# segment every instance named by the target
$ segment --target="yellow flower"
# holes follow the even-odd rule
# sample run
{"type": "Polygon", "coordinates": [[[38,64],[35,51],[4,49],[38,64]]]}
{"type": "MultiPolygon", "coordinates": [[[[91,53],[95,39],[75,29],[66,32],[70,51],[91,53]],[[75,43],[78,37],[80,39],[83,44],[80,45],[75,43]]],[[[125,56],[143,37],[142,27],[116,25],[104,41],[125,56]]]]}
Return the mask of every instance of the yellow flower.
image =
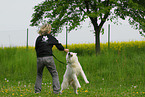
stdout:
{"type": "Polygon", "coordinates": [[[88,92],[88,90],[85,90],[85,92],[88,92]]]}
{"type": "Polygon", "coordinates": [[[9,90],[5,89],[5,92],[8,93],[8,91],[9,90]]]}
{"type": "Polygon", "coordinates": [[[15,93],[11,94],[14,95],[14,94],[15,93]]]}
{"type": "Polygon", "coordinates": [[[21,94],[20,96],[22,96],[21,94]]]}

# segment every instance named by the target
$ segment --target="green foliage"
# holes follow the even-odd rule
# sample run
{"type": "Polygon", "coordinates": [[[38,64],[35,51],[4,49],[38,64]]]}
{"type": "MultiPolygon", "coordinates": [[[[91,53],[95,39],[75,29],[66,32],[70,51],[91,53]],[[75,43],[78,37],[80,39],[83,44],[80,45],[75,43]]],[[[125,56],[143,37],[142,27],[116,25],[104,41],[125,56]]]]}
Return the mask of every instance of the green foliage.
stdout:
{"type": "MultiPolygon", "coordinates": [[[[97,17],[104,21],[105,21],[106,18],[104,17],[103,19],[103,17],[106,13],[110,12],[111,7],[112,9],[112,4],[108,5],[109,1],[102,1],[98,2],[95,0],[90,1],[80,0],[70,0],[72,1],[64,0],[45,0],[45,1],[38,5],[34,7],[35,11],[35,13],[31,16],[33,17],[31,21],[32,22],[31,26],[36,26],[40,24],[41,23],[46,23],[44,22],[52,23],[52,26],[54,29],[54,33],[56,33],[55,31],[56,31],[60,32],[63,26],[63,25],[67,25],[70,31],[74,29],[80,25],[80,22],[84,21],[86,18],[90,17],[95,18],[97,17]]],[[[113,1],[109,2],[112,3],[112,2],[113,1]]]]}
{"type": "Polygon", "coordinates": [[[35,11],[32,16],[31,25],[32,26],[37,26],[42,23],[46,23],[47,22],[52,24],[53,30],[53,34],[55,34],[61,32],[63,26],[66,25],[68,26],[69,31],[73,30],[74,29],[79,26],[80,26],[80,22],[82,22],[87,18],[89,17],[94,27],[95,28],[99,27],[99,32],[106,20],[111,20],[111,21],[119,17],[123,19],[125,19],[128,15],[129,19],[129,23],[136,29],[139,29],[141,34],[143,35],[145,23],[144,17],[145,15],[144,0],[97,0],[99,1],[93,0],[45,0],[45,1],[41,3],[34,7],[35,11]],[[112,9],[114,9],[114,12],[111,12],[112,9]]]}

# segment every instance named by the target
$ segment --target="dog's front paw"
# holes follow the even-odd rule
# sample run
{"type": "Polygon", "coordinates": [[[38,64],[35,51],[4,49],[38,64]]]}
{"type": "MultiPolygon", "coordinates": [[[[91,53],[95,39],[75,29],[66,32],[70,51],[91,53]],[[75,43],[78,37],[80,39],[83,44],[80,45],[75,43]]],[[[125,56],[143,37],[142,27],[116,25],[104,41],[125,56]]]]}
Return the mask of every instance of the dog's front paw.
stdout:
{"type": "Polygon", "coordinates": [[[86,81],[87,85],[89,82],[90,81],[86,81]]]}
{"type": "Polygon", "coordinates": [[[78,85],[78,88],[81,88],[81,85],[78,85]]]}

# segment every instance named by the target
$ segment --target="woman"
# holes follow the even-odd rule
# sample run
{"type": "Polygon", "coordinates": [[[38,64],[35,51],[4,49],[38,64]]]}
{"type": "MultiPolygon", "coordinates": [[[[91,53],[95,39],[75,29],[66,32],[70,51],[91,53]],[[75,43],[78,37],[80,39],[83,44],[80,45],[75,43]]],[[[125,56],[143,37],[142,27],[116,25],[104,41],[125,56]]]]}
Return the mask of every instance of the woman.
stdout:
{"type": "Polygon", "coordinates": [[[53,45],[54,45],[61,51],[65,51],[66,53],[69,52],[69,49],[64,49],[64,48],[61,43],[59,43],[57,39],[50,34],[51,32],[51,28],[52,28],[50,24],[44,24],[40,29],[40,31],[38,33],[39,35],[36,40],[35,47],[36,52],[37,56],[37,76],[35,86],[35,93],[40,93],[41,91],[41,86],[42,80],[43,70],[45,66],[46,66],[46,67],[50,73],[52,77],[53,81],[53,92],[56,94],[58,94],[60,89],[59,79],[58,77],[58,73],[56,69],[55,62],[54,64],[52,49],[53,45]]]}

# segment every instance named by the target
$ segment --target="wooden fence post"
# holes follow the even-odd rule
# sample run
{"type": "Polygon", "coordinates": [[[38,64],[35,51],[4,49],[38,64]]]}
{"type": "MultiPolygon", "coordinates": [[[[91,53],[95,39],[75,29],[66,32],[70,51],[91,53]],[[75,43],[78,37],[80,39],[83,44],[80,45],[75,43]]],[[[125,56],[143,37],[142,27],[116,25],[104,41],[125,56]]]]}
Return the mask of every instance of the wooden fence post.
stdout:
{"type": "Polygon", "coordinates": [[[110,24],[108,24],[108,49],[110,49],[110,24]]]}
{"type": "Polygon", "coordinates": [[[28,27],[27,30],[27,40],[26,47],[28,50],[28,27]]]}
{"type": "Polygon", "coordinates": [[[66,28],[66,50],[67,48],[67,43],[68,41],[67,42],[68,37],[67,33],[68,34],[67,26],[66,28]]]}

